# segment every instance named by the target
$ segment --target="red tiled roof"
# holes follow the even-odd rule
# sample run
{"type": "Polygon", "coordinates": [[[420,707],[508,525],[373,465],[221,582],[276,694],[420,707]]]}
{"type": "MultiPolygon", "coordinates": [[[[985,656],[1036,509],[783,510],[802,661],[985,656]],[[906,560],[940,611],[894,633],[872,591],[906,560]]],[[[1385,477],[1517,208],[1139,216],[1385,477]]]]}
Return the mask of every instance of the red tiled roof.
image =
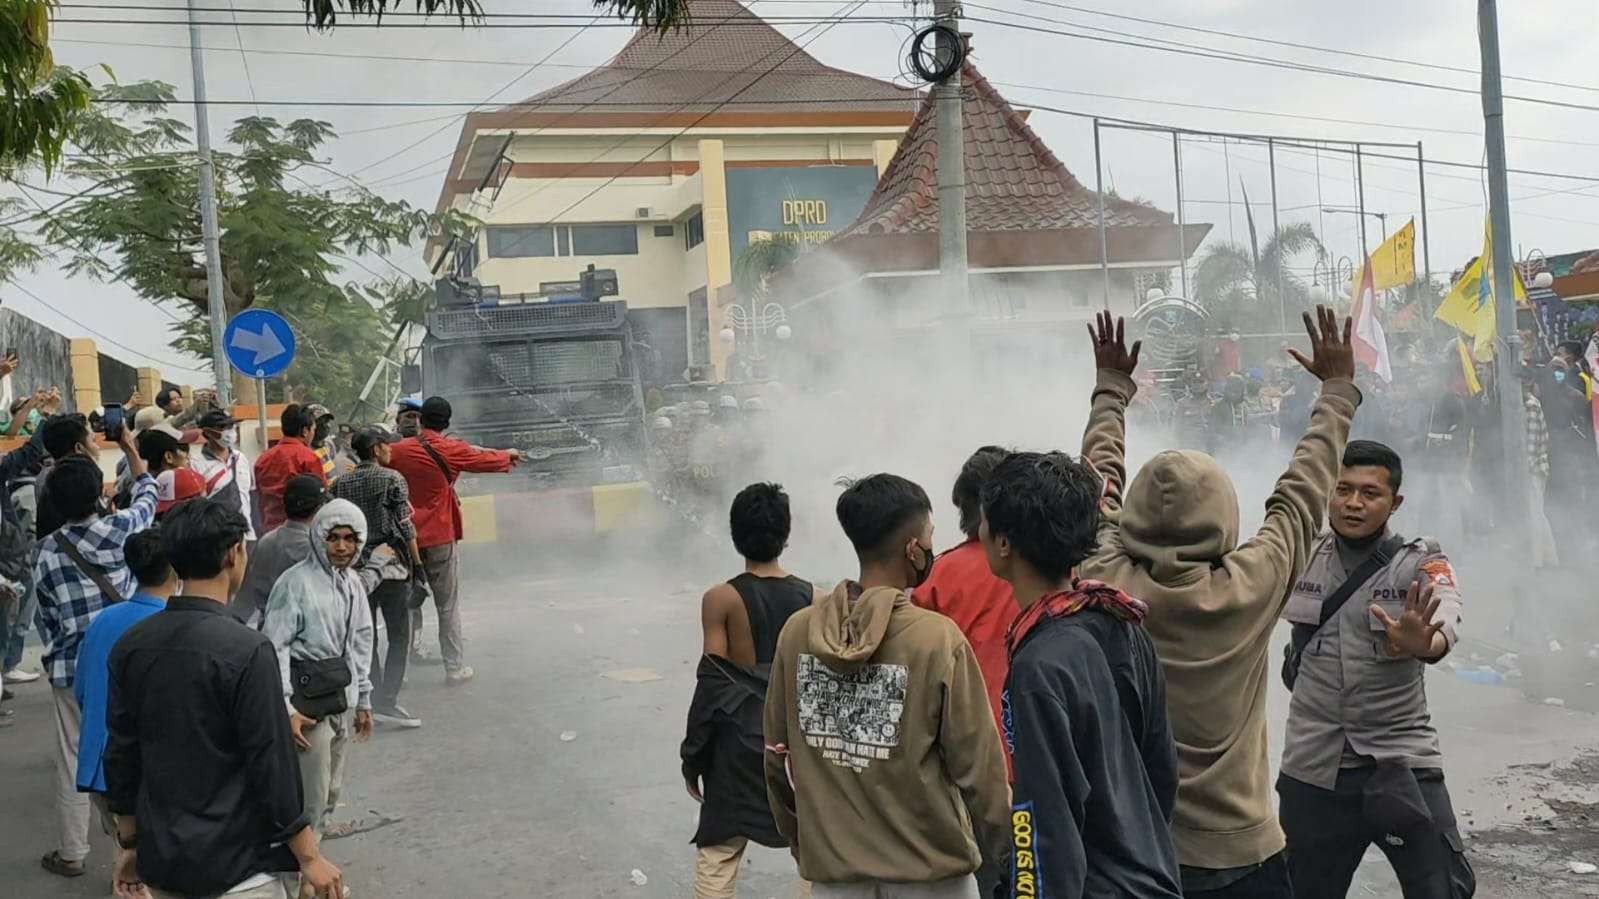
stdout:
{"type": "MultiPolygon", "coordinates": [[[[974,232],[1098,228],[1098,194],[1082,185],[970,62],[963,69],[963,124],[968,230],[974,232]]],[[[932,232],[938,231],[937,162],[940,149],[936,135],[936,104],[930,95],[924,98],[917,114],[860,217],[834,240],[865,234],[932,232]]],[[[1173,216],[1154,208],[1106,196],[1106,219],[1109,227],[1171,226],[1173,216]]]]}
{"type": "Polygon", "coordinates": [[[690,0],[690,23],[662,35],[642,28],[612,60],[596,69],[506,109],[524,110],[544,105],[551,113],[579,110],[608,113],[673,111],[686,112],[706,111],[729,102],[729,111],[816,112],[879,110],[909,111],[918,93],[890,83],[824,65],[735,0],[690,0]]]}

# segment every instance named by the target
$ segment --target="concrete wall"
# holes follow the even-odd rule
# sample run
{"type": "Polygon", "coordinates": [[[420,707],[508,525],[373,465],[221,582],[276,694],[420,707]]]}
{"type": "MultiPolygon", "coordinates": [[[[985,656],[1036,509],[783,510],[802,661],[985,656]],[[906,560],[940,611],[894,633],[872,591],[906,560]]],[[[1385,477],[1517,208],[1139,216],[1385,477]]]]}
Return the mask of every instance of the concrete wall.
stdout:
{"type": "Polygon", "coordinates": [[[22,398],[37,389],[59,386],[63,392],[63,410],[76,411],[69,339],[9,308],[0,307],[0,352],[14,347],[22,364],[10,378],[12,391],[16,398],[22,398]]]}

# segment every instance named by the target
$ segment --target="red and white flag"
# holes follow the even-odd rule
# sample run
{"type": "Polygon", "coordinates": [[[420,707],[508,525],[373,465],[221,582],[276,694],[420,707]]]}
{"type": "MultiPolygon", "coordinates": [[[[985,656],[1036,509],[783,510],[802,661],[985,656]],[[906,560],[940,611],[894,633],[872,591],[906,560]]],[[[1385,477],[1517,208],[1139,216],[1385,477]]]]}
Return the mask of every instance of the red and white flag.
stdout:
{"type": "Polygon", "coordinates": [[[1362,270],[1362,276],[1356,290],[1352,313],[1354,321],[1353,336],[1353,347],[1356,362],[1363,364],[1384,381],[1392,383],[1392,371],[1388,347],[1384,330],[1376,315],[1376,308],[1373,273],[1368,259],[1362,270]]]}

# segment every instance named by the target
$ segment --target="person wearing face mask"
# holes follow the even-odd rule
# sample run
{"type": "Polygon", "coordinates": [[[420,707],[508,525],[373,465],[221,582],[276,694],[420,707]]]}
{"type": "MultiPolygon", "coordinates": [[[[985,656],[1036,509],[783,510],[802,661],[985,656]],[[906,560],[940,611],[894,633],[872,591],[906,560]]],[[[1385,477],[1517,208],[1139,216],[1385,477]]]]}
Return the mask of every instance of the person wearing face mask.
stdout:
{"type": "Polygon", "coordinates": [[[400,399],[397,405],[396,430],[403,437],[414,437],[421,431],[421,417],[423,402],[417,397],[405,397],[400,399]]]}
{"type": "Polygon", "coordinates": [[[880,896],[974,899],[980,895],[974,874],[985,859],[1004,859],[1010,843],[1011,808],[1005,760],[980,667],[966,639],[951,619],[912,604],[908,591],[925,582],[934,564],[932,506],[922,487],[893,474],[876,474],[851,483],[837,501],[837,517],[860,558],[859,579],[843,581],[827,598],[794,614],[780,635],[771,670],[764,719],[766,788],[778,830],[793,848],[802,878],[812,881],[816,899],[880,896]]]}
{"type": "Polygon", "coordinates": [[[190,467],[205,481],[205,496],[241,512],[249,528],[246,535],[247,549],[252,549],[257,539],[251,497],[254,485],[252,464],[238,448],[238,420],[222,409],[209,409],[200,416],[198,423],[204,442],[199,456],[191,459],[190,467]]]}

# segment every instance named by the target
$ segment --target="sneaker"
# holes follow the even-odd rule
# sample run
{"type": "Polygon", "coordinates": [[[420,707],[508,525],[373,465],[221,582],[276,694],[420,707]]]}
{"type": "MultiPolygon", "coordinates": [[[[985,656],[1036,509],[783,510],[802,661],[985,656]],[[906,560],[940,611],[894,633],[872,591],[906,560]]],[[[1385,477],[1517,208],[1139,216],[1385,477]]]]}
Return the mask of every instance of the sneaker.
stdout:
{"type": "Polygon", "coordinates": [[[32,683],[40,680],[43,676],[38,672],[26,671],[19,668],[4,672],[3,679],[6,683],[32,683]]]}
{"type": "Polygon", "coordinates": [[[464,666],[460,668],[446,673],[446,686],[457,686],[465,683],[471,680],[475,677],[475,670],[469,666],[464,666]]]}
{"type": "Polygon", "coordinates": [[[391,726],[408,729],[420,728],[423,720],[397,705],[384,708],[374,707],[372,714],[375,721],[391,726]]]}
{"type": "Polygon", "coordinates": [[[428,666],[436,666],[444,663],[441,656],[429,652],[426,648],[418,646],[413,646],[410,658],[412,664],[428,666]]]}
{"type": "Polygon", "coordinates": [[[5,689],[0,689],[0,702],[8,702],[14,699],[14,693],[7,688],[5,689]]]}

